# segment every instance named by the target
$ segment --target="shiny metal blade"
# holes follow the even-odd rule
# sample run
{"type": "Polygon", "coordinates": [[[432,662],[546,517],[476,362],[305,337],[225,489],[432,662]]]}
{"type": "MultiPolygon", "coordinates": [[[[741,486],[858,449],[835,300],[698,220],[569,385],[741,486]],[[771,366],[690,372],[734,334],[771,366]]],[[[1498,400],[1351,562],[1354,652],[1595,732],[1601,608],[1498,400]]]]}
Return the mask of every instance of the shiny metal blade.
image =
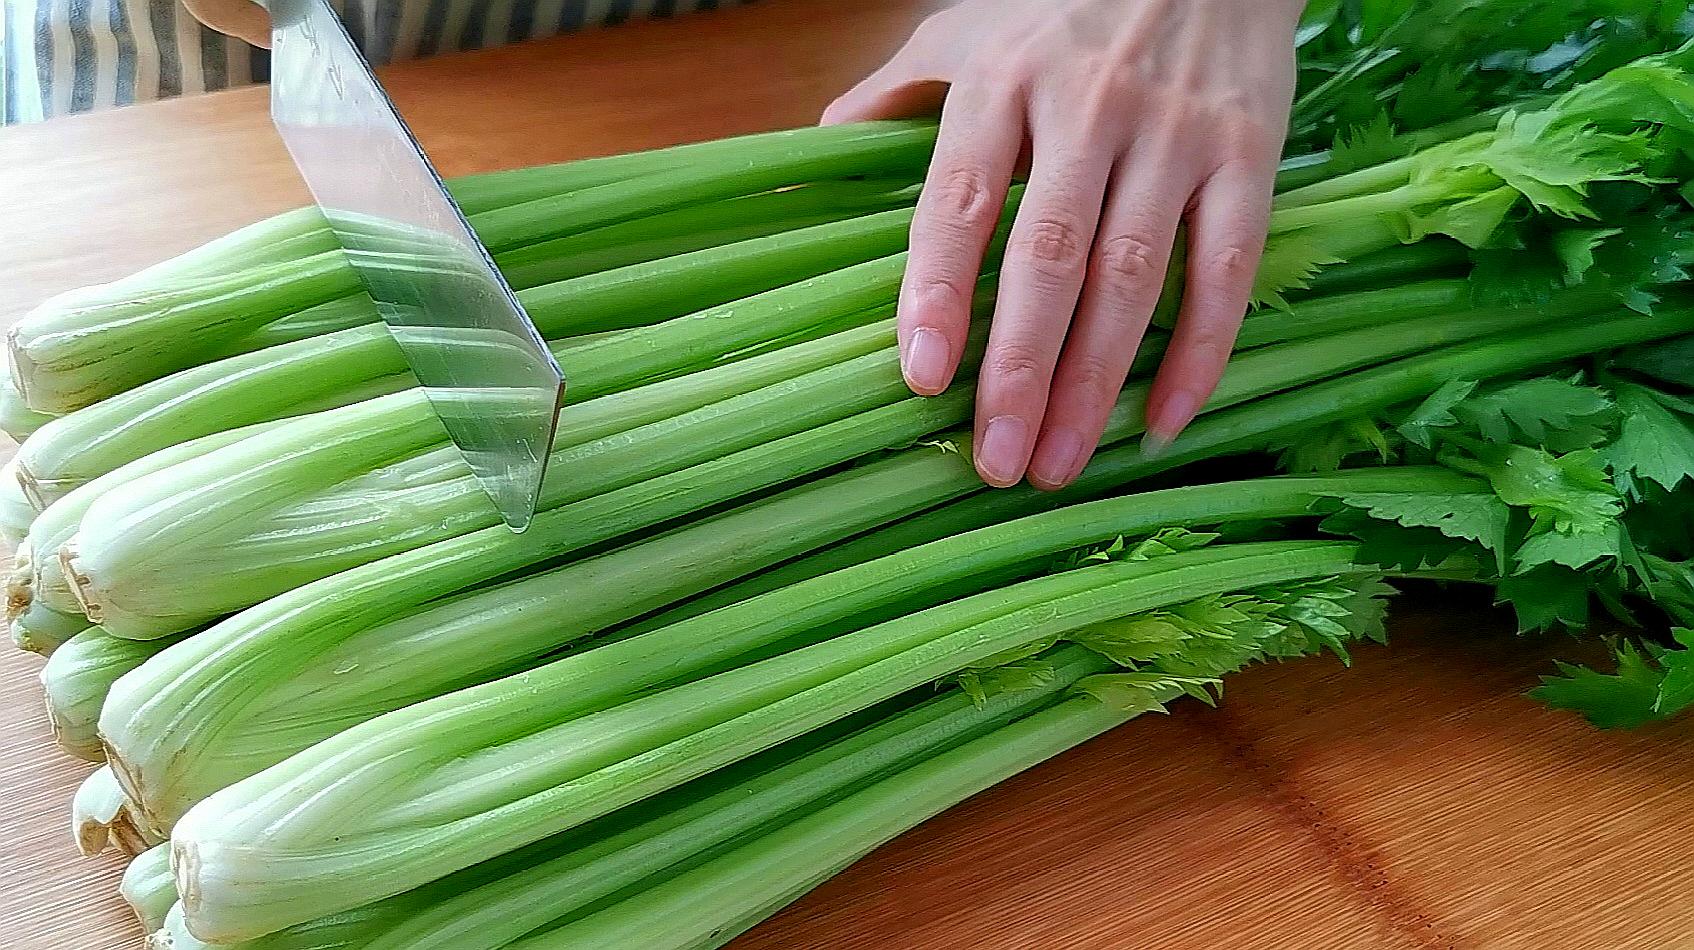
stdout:
{"type": "Polygon", "coordinates": [[[273,0],[268,4],[273,26],[271,116],[303,177],[340,240],[444,426],[508,525],[521,532],[533,516],[564,388],[563,374],[536,328],[445,187],[327,0],[273,0]]]}

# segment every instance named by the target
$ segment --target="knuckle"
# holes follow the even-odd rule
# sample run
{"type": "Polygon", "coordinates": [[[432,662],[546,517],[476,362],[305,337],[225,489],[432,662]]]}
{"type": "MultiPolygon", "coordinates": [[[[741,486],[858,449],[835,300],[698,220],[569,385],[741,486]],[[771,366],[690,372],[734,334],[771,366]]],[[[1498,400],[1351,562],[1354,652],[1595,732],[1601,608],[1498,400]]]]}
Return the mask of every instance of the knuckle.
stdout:
{"type": "Polygon", "coordinates": [[[973,225],[980,223],[987,216],[990,189],[987,171],[979,165],[962,164],[944,170],[926,191],[932,202],[932,207],[957,220],[973,225]]]}
{"type": "Polygon", "coordinates": [[[1226,153],[1238,158],[1256,158],[1277,151],[1283,135],[1283,129],[1275,123],[1266,119],[1261,111],[1243,103],[1225,103],[1217,107],[1212,119],[1212,125],[1226,153]]]}
{"type": "Polygon", "coordinates": [[[928,305],[937,312],[955,312],[969,306],[973,288],[958,277],[944,274],[931,274],[914,277],[908,280],[906,291],[912,300],[928,305]]]}
{"type": "Polygon", "coordinates": [[[1066,377],[1064,383],[1066,391],[1072,393],[1082,405],[1095,409],[1108,405],[1115,401],[1123,383],[1124,373],[1117,360],[1111,359],[1107,354],[1090,352],[1067,355],[1066,377]]]}
{"type": "Polygon", "coordinates": [[[1081,228],[1071,222],[1056,218],[1047,217],[1034,220],[1024,227],[1014,241],[1014,249],[1040,273],[1056,276],[1070,275],[1084,267],[1086,250],[1081,228]]]}
{"type": "Polygon", "coordinates": [[[985,360],[986,369],[993,377],[1017,386],[1033,385],[1039,382],[1047,371],[1047,361],[1036,347],[1022,343],[1010,342],[994,347],[985,360]]]}
{"type": "Polygon", "coordinates": [[[1183,342],[1184,348],[1191,357],[1196,358],[1204,365],[1221,365],[1227,360],[1233,350],[1236,333],[1236,323],[1233,321],[1224,326],[1209,325],[1193,331],[1183,342]]]}
{"type": "Polygon", "coordinates": [[[1038,51],[1027,44],[1014,41],[984,51],[984,59],[995,68],[1019,80],[1028,80],[1046,74],[1048,70],[1048,62],[1038,51]]]}
{"type": "Polygon", "coordinates": [[[1214,286],[1228,288],[1240,287],[1251,283],[1256,275],[1258,254],[1244,241],[1235,241],[1209,252],[1200,263],[1207,280],[1214,286]]]}
{"type": "Polygon", "coordinates": [[[1153,244],[1135,234],[1119,234],[1101,243],[1096,255],[1095,268],[1107,278],[1134,286],[1160,282],[1162,278],[1160,255],[1153,244]]]}

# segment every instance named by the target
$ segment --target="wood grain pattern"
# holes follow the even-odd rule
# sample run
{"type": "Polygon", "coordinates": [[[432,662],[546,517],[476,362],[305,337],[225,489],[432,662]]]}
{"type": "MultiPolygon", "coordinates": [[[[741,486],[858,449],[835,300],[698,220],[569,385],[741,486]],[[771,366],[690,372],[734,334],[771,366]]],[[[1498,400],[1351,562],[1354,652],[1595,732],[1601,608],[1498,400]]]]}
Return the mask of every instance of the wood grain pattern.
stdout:
{"type": "MultiPolygon", "coordinates": [[[[1018,950],[1168,948],[1684,950],[1694,945],[1694,737],[1682,728],[1619,737],[1538,708],[1519,695],[1545,667],[1543,648],[1514,639],[1507,620],[1475,603],[1414,603],[1394,622],[1395,646],[1363,651],[1351,672],[1323,660],[1255,670],[1232,683],[1226,707],[1143,719],[976,799],[890,844],[737,943],[740,950],[1018,950]]],[[[771,0],[761,6],[399,66],[386,74],[394,94],[441,167],[451,175],[804,123],[898,43],[925,6],[908,0],[771,0]]],[[[123,274],[303,200],[303,192],[265,118],[263,89],[249,89],[0,131],[0,320],[14,317],[49,293],[123,274]]],[[[68,838],[66,804],[88,767],[52,749],[35,682],[38,659],[0,650],[0,790],[4,795],[0,946],[41,950],[104,950],[138,945],[133,924],[114,893],[120,862],[77,858],[68,838]]]]}

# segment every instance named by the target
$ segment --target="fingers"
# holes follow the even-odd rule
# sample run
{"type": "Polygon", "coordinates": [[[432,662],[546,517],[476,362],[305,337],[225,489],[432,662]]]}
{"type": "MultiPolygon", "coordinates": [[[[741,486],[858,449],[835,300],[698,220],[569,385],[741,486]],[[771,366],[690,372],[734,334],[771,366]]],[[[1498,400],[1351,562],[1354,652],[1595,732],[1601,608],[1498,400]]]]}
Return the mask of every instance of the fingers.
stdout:
{"type": "Polygon", "coordinates": [[[1192,190],[1192,179],[1166,156],[1130,155],[1119,163],[1094,245],[1076,312],[1053,378],[1047,412],[1027,475],[1032,485],[1042,490],[1058,490],[1078,478],[1097,446],[1158,303],[1183,209],[1192,190]]]}
{"type": "Polygon", "coordinates": [[[1189,217],[1189,238],[1182,308],[1168,348],[1149,395],[1146,438],[1148,447],[1156,450],[1172,442],[1195,417],[1221,379],[1247,308],[1267,233],[1274,173],[1268,162],[1241,160],[1223,165],[1197,190],[1189,217]]]}
{"type": "Polygon", "coordinates": [[[1055,367],[1078,301],[1112,163],[1112,153],[1081,137],[1051,134],[1037,137],[1029,184],[1012,229],[1001,271],[997,304],[978,384],[974,448],[977,473],[991,486],[1010,487],[1023,479],[1044,420],[1055,367]]]}
{"type": "Polygon", "coordinates": [[[921,395],[937,395],[948,387],[963,355],[969,327],[971,299],[986,249],[1002,211],[1024,128],[1019,108],[1006,97],[991,95],[963,86],[954,88],[944,106],[936,148],[911,224],[908,261],[898,304],[898,337],[904,375],[912,390],[921,395]]]}

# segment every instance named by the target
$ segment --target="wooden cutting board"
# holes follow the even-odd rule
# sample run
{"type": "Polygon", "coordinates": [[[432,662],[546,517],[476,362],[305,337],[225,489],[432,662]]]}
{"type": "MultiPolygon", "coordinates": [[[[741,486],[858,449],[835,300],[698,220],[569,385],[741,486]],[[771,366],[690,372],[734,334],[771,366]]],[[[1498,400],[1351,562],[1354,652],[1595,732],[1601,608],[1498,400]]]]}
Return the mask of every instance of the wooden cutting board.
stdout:
{"type": "MultiPolygon", "coordinates": [[[[1694,737],[1687,728],[1607,735],[1523,700],[1551,645],[1514,637],[1508,619],[1475,603],[1423,596],[1401,605],[1392,648],[1363,650],[1350,672],[1329,659],[1261,669],[1234,680],[1222,710],[1183,706],[1170,717],[1147,717],[987,793],[885,847],[736,944],[744,950],[1063,950],[1067,948],[1237,948],[1677,950],[1694,947],[1694,737]]],[[[396,67],[385,78],[443,171],[460,174],[811,122],[825,103],[895,48],[926,6],[909,0],[774,0],[751,7],[396,67]]],[[[249,89],[0,131],[0,320],[9,321],[49,293],[123,274],[305,199],[265,114],[265,90],[249,89]]],[[[122,862],[78,857],[68,839],[67,801],[89,767],[55,750],[38,706],[37,658],[0,650],[0,946],[47,950],[100,950],[138,945],[138,931],[114,891],[122,862]]]]}

